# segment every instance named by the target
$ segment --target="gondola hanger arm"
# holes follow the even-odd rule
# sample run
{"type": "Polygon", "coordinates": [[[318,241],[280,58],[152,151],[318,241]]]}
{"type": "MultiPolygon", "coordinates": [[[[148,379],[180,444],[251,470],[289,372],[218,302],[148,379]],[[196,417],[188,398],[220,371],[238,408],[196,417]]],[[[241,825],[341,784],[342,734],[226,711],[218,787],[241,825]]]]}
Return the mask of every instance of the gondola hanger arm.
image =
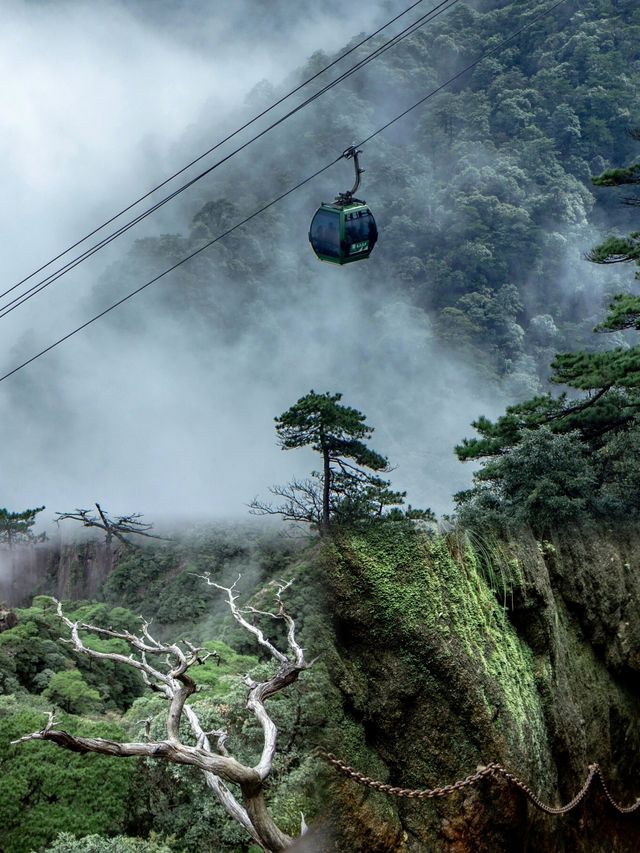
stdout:
{"type": "Polygon", "coordinates": [[[355,181],[351,190],[340,194],[336,197],[336,203],[343,205],[349,204],[353,201],[361,201],[353,197],[360,185],[360,176],[365,170],[360,167],[358,155],[363,152],[354,145],[352,145],[343,151],[342,157],[346,159],[353,159],[355,171],[355,181]]]}

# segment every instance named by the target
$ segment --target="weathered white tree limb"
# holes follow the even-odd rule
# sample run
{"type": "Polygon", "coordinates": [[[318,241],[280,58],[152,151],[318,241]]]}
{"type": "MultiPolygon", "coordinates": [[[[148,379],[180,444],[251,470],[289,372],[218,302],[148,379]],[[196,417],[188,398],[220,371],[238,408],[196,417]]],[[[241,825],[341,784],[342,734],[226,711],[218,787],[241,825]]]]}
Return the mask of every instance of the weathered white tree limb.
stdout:
{"type": "Polygon", "coordinates": [[[226,732],[219,730],[205,732],[193,707],[186,702],[197,690],[196,681],[187,673],[190,667],[207,659],[212,654],[185,641],[186,653],[178,643],[167,644],[158,641],[150,633],[148,623],[142,622],[142,636],[72,621],[64,613],[61,603],[56,601],[58,615],[71,632],[70,642],[78,653],[97,659],[114,661],[135,668],[149,687],[161,693],[169,702],[166,726],[167,740],[150,741],[150,721],[145,721],[146,742],[121,743],[107,739],[75,736],[57,728],[52,712],[42,730],[24,736],[13,743],[35,740],[49,740],[69,750],[84,753],[91,752],[114,756],[140,756],[166,760],[177,764],[197,767],[204,773],[207,784],[225,809],[267,853],[277,853],[290,845],[292,839],[279,829],[269,813],[264,796],[264,782],[271,772],[278,730],[265,709],[266,700],[297,680],[300,673],[309,666],[304,657],[304,651],[297,641],[294,621],[286,611],[281,597],[292,582],[281,582],[276,585],[277,614],[237,606],[237,580],[229,587],[222,586],[205,577],[207,584],[225,592],[232,615],[279,664],[276,673],[267,681],[257,682],[245,675],[244,682],[249,690],[247,707],[260,723],[263,733],[263,747],[258,765],[250,767],[234,759],[226,747],[226,732]],[[287,630],[287,653],[281,651],[266,637],[261,629],[246,619],[245,613],[283,620],[287,630]],[[80,634],[81,630],[122,640],[133,650],[129,656],[116,652],[100,652],[87,647],[80,634]],[[195,747],[182,743],[179,726],[185,717],[197,742],[195,747]],[[224,783],[239,785],[242,805],[224,783]],[[151,665],[147,656],[162,656],[163,663],[151,665]],[[209,738],[216,736],[218,749],[213,749],[209,738]]]}
{"type": "Polygon", "coordinates": [[[165,741],[124,743],[108,739],[71,735],[61,730],[53,729],[51,720],[43,730],[26,735],[13,742],[14,744],[34,740],[51,740],[72,751],[83,753],[94,752],[111,756],[126,757],[136,756],[162,758],[177,764],[194,766],[202,770],[224,776],[228,781],[239,784],[255,784],[257,775],[252,768],[248,768],[232,758],[207,753],[205,749],[165,741]]]}
{"type": "Polygon", "coordinates": [[[279,669],[271,679],[258,684],[247,676],[244,680],[249,689],[247,708],[252,711],[263,729],[263,748],[261,758],[255,768],[263,781],[270,774],[276,747],[277,727],[268,714],[264,703],[268,698],[296,681],[301,671],[307,668],[303,650],[297,642],[295,635],[295,622],[286,612],[281,595],[291,586],[291,581],[277,583],[275,596],[279,606],[278,614],[267,614],[273,618],[282,619],[287,626],[287,644],[293,659],[277,649],[265,636],[259,627],[250,623],[245,619],[243,611],[235,604],[239,596],[234,593],[241,576],[240,575],[230,587],[225,587],[213,581],[207,576],[203,576],[208,584],[226,593],[229,606],[232,614],[238,623],[257,638],[259,644],[266,649],[280,664],[279,669]]]}
{"type": "Polygon", "coordinates": [[[250,623],[244,618],[242,610],[237,606],[236,602],[239,596],[235,592],[237,585],[241,578],[241,573],[230,587],[225,587],[211,580],[208,575],[197,575],[206,581],[209,586],[212,586],[226,593],[227,599],[232,615],[240,625],[257,638],[259,644],[268,650],[273,657],[281,663],[285,663],[289,660],[286,655],[278,650],[270,641],[266,639],[261,629],[257,626],[250,623]]]}
{"type": "MultiPolygon", "coordinates": [[[[229,815],[241,825],[258,844],[262,844],[260,837],[256,831],[245,809],[237,800],[232,793],[224,784],[218,775],[212,772],[205,771],[205,780],[207,784],[213,791],[216,797],[229,815]]],[[[227,758],[229,754],[223,746],[227,734],[223,732],[207,733],[203,731],[198,716],[192,707],[185,705],[185,715],[198,742],[198,746],[206,751],[211,752],[210,742],[208,738],[208,734],[216,734],[218,738],[218,751],[227,758]]]]}

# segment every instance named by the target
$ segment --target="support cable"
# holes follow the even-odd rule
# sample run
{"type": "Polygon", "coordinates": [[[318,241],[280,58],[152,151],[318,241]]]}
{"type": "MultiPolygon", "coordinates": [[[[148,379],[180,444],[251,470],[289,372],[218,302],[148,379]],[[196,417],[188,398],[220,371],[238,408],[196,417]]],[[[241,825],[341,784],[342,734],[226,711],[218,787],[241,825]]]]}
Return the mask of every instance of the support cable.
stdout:
{"type": "MultiPolygon", "coordinates": [[[[412,33],[416,29],[441,14],[448,6],[453,6],[459,0],[443,0],[439,4],[362,60],[244,144],[184,185],[102,240],[84,253],[0,308],[0,317],[5,316],[6,309],[15,303],[22,304],[23,297],[43,289],[43,284],[52,282],[138,223],[248,146],[342,81],[412,33]]],[[[41,266],[0,294],[1,299],[60,259],[116,220],[234,137],[320,76],[424,1],[418,0],[407,8],[306,80],[179,170],[41,266]]]]}
{"type": "Polygon", "coordinates": [[[303,180],[239,222],[160,273],[150,280],[67,334],[1,377],[0,382],[3,381],[87,327],[115,309],[162,278],[199,254],[203,251],[224,238],[286,197],[330,168],[342,159],[342,154],[333,161],[303,180]]]}
{"type": "MultiPolygon", "coordinates": [[[[203,245],[98,314],[39,352],[7,373],[0,377],[0,382],[5,380],[104,316],[203,251],[253,219],[327,170],[343,159],[343,153],[341,155],[245,218],[203,245]]],[[[566,2],[568,0],[558,0],[554,4],[538,14],[508,37],[504,39],[496,46],[483,54],[459,72],[408,108],[400,113],[362,141],[356,145],[359,146],[370,140],[402,118],[478,64],[487,57],[496,53],[541,19],[566,2]]]]}

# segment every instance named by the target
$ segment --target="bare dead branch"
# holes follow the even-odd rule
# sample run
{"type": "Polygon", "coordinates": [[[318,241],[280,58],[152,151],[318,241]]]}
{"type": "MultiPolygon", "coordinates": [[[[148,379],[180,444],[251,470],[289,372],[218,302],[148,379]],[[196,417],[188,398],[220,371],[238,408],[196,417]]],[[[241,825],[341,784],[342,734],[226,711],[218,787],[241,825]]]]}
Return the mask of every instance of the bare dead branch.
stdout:
{"type": "Polygon", "coordinates": [[[153,524],[139,521],[143,516],[139,513],[135,513],[111,518],[101,507],[97,502],[95,505],[98,512],[97,516],[91,514],[91,510],[77,508],[72,512],[56,513],[57,518],[55,520],[57,524],[64,520],[72,520],[80,522],[85,527],[91,527],[101,529],[105,534],[107,544],[110,545],[113,536],[127,547],[138,547],[126,537],[132,534],[164,541],[171,541],[164,537],[147,532],[153,528],[153,524]]]}
{"type": "Polygon", "coordinates": [[[145,742],[122,743],[108,739],[76,736],[57,728],[53,712],[49,712],[45,726],[40,730],[19,738],[14,744],[35,740],[47,740],[72,751],[123,757],[140,756],[165,760],[177,764],[197,767],[204,773],[207,784],[225,809],[267,853],[275,853],[289,846],[292,839],[279,829],[269,814],[264,796],[264,783],[271,771],[276,747],[277,729],[265,706],[266,700],[296,681],[300,673],[309,666],[304,657],[304,651],[296,639],[295,622],[287,612],[282,595],[291,587],[291,581],[276,582],[274,592],[278,612],[261,611],[251,606],[243,609],[238,606],[237,579],[230,587],[224,587],[205,576],[206,583],[224,592],[232,615],[241,626],[255,637],[259,645],[266,649],[278,665],[276,673],[264,682],[258,682],[247,676],[243,679],[248,688],[247,706],[260,724],[263,732],[263,745],[260,759],[254,768],[236,760],[226,747],[227,733],[220,728],[205,733],[201,725],[196,710],[186,702],[198,689],[188,671],[191,666],[202,663],[212,654],[184,640],[181,644],[160,642],[150,634],[148,623],[141,620],[141,635],[72,621],[67,617],[60,602],[56,602],[58,616],[71,633],[69,642],[78,653],[100,660],[109,660],[135,668],[150,688],[162,694],[169,702],[166,725],[167,739],[151,741],[151,719],[139,721],[145,725],[145,742]],[[281,619],[286,626],[287,652],[282,651],[266,637],[260,627],[247,622],[246,613],[272,619],[281,619]],[[118,652],[101,652],[86,646],[80,631],[120,639],[133,651],[128,655],[118,652]],[[195,747],[182,742],[179,727],[184,716],[195,738],[195,747]],[[225,783],[239,785],[242,800],[241,804],[225,783]],[[149,663],[149,656],[163,659],[160,665],[149,663]],[[216,749],[212,748],[210,738],[216,738],[216,749]]]}
{"type": "MultiPolygon", "coordinates": [[[[205,780],[227,813],[242,826],[253,839],[262,846],[261,840],[248,815],[246,810],[237,800],[218,775],[210,772],[204,772],[205,780]]],[[[209,736],[217,733],[205,733],[202,728],[196,712],[191,706],[185,705],[185,714],[199,747],[204,751],[211,752],[209,736]]],[[[221,751],[219,742],[219,751],[226,757],[230,757],[227,751],[221,751]]],[[[224,749],[224,739],[221,745],[224,749]]]]}
{"type": "Polygon", "coordinates": [[[298,679],[299,673],[309,666],[304,658],[304,652],[295,638],[295,623],[287,613],[281,596],[291,585],[292,581],[277,583],[275,597],[279,607],[278,614],[268,614],[268,618],[278,618],[283,620],[287,627],[287,644],[292,657],[280,651],[271,641],[267,639],[259,626],[249,623],[236,603],[239,596],[235,591],[242,575],[238,577],[230,587],[225,587],[211,580],[209,576],[203,576],[207,584],[225,592],[232,615],[241,626],[256,637],[258,643],[270,653],[280,664],[278,670],[272,678],[265,682],[257,683],[246,675],[244,681],[249,689],[247,707],[260,723],[263,730],[263,749],[261,758],[255,769],[259,772],[262,779],[266,779],[271,771],[277,736],[277,729],[266,710],[265,701],[298,679]]]}
{"type": "Polygon", "coordinates": [[[294,480],[286,485],[276,485],[269,488],[270,493],[276,497],[284,499],[284,503],[276,506],[269,502],[264,502],[256,498],[249,504],[250,512],[255,515],[280,515],[286,521],[301,522],[319,525],[322,517],[322,502],[321,491],[318,483],[308,480],[294,480]]]}
{"type": "Polygon", "coordinates": [[[259,644],[268,650],[271,655],[277,660],[282,663],[288,662],[288,658],[275,647],[269,640],[265,638],[264,634],[259,627],[250,623],[244,618],[242,610],[237,606],[236,602],[239,596],[235,592],[238,583],[242,576],[241,573],[231,587],[225,587],[211,580],[208,575],[196,575],[205,580],[208,585],[216,588],[226,593],[227,602],[234,618],[240,625],[257,638],[259,644]]]}
{"type": "Polygon", "coordinates": [[[202,770],[222,776],[229,781],[242,785],[256,783],[256,771],[241,764],[231,757],[208,753],[204,750],[185,745],[162,741],[143,743],[137,742],[123,743],[106,739],[72,735],[64,731],[53,728],[55,722],[52,718],[52,712],[48,712],[49,720],[42,730],[24,736],[12,742],[14,744],[36,740],[50,740],[74,752],[85,753],[93,752],[106,755],[123,757],[138,756],[157,758],[162,758],[177,764],[195,766],[202,770]]]}

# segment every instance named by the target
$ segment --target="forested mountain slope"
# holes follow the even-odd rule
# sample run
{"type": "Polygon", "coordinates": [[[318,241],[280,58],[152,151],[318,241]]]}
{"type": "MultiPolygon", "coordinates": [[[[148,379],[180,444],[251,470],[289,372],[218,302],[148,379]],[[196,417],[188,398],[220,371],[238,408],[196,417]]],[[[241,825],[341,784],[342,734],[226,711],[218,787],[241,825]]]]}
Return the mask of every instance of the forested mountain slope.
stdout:
{"type": "MultiPolygon", "coordinates": [[[[599,763],[613,797],[626,807],[635,801],[640,763],[640,695],[637,688],[640,642],[637,530],[575,530],[538,542],[525,530],[513,541],[488,540],[456,530],[444,536],[417,532],[409,523],[388,522],[336,535],[328,543],[292,549],[289,542],[255,535],[249,551],[233,533],[204,536],[187,549],[151,550],[120,560],[95,597],[105,603],[69,602],[65,610],[75,619],[135,631],[135,611],[154,617],[154,634],[165,638],[185,637],[220,656],[193,671],[201,690],[192,705],[209,723],[227,727],[234,753],[249,758],[259,749],[259,730],[246,718],[243,674],[263,675],[269,666],[253,642],[226,618],[224,604],[204,589],[195,574],[207,570],[222,584],[244,570],[259,609],[267,607],[269,578],[294,578],[287,602],[309,655],[321,655],[297,686],[276,701],[273,712],[279,728],[279,748],[268,800],[278,822],[295,835],[300,810],[312,824],[324,823],[333,835],[316,839],[316,849],[386,853],[460,853],[464,851],[630,853],[637,849],[638,816],[617,816],[595,784],[581,805],[564,817],[548,816],[528,805],[524,795],[501,780],[487,780],[443,799],[414,802],[368,791],[313,757],[318,744],[367,775],[394,786],[419,789],[451,783],[494,761],[507,766],[549,804],[566,803],[582,785],[590,763],[599,763]]],[[[101,735],[120,740],[140,738],[148,718],[152,735],[162,736],[163,703],[123,666],[88,661],[57,639],[63,631],[49,600],[40,596],[29,609],[17,609],[18,624],[0,633],[0,717],[4,849],[9,853],[45,849],[59,833],[143,836],[156,831],[165,850],[235,853],[249,849],[241,830],[225,818],[196,771],[147,760],[70,756],[54,744],[7,744],[38,727],[51,703],[60,709],[58,725],[71,733],[101,735]]],[[[80,842],[69,850],[85,853],[94,849],[80,842]]],[[[115,641],[100,641],[102,651],[118,647],[115,641]]],[[[56,583],[54,570],[45,584],[56,583]]]]}
{"type": "MultiPolygon", "coordinates": [[[[27,607],[16,607],[0,623],[0,835],[3,852],[20,853],[48,849],[61,832],[88,839],[69,849],[108,853],[138,851],[134,841],[108,842],[109,836],[158,837],[158,847],[141,842],[140,853],[207,851],[219,853],[257,853],[250,837],[224,812],[206,785],[202,773],[156,760],[108,758],[73,754],[47,743],[10,744],[31,730],[40,731],[49,709],[56,708],[56,725],[75,736],[105,737],[119,742],[166,738],[166,700],[146,688],[140,674],[119,662],[87,659],[68,644],[69,634],[49,597],[41,594],[27,607]]],[[[210,729],[225,727],[229,736],[228,746],[239,760],[255,762],[262,747],[262,728],[246,709],[247,691],[243,677],[265,678],[273,668],[255,640],[231,620],[223,596],[207,588],[201,573],[207,572],[217,581],[230,584],[241,572],[243,596],[262,609],[272,607],[269,583],[283,576],[295,580],[289,605],[311,655],[321,651],[314,623],[322,619],[312,578],[310,556],[303,553],[298,543],[245,526],[241,529],[204,529],[178,544],[119,555],[90,600],[77,600],[106,554],[100,544],[86,544],[60,551],[50,548],[39,578],[31,577],[39,591],[63,595],[68,617],[113,631],[140,631],[140,613],[152,623],[155,636],[200,644],[200,660],[193,673],[199,689],[191,705],[210,729]]],[[[330,685],[325,665],[317,664],[299,686],[272,701],[279,734],[278,752],[269,790],[269,806],[282,830],[298,835],[302,810],[311,822],[322,805],[316,780],[317,766],[310,745],[334,714],[342,715],[337,691],[330,685]]],[[[100,653],[125,652],[122,639],[100,636],[89,642],[100,653]]],[[[59,852],[68,850],[73,841],[61,839],[59,852]]]]}
{"type": "MultiPolygon", "coordinates": [[[[546,375],[552,349],[585,343],[604,302],[603,290],[622,287],[619,277],[590,269],[581,257],[599,233],[613,223],[630,226],[634,215],[590,183],[607,166],[625,164],[632,157],[633,143],[626,132],[638,114],[640,14],[634,2],[591,2],[563,4],[363,148],[364,194],[377,215],[381,237],[370,262],[349,271],[349,288],[373,290],[383,306],[400,298],[428,314],[442,342],[484,364],[487,379],[510,376],[510,394],[528,393],[546,375]]],[[[114,269],[103,287],[176,260],[332,159],[351,141],[362,139],[533,18],[535,10],[526,2],[478,2],[458,5],[368,65],[194,187],[178,201],[190,228],[174,235],[141,241],[123,266],[114,269]]],[[[327,273],[308,250],[306,230],[315,206],[352,182],[346,162],[228,237],[157,286],[172,312],[193,312],[223,339],[245,334],[255,326],[285,331],[292,306],[303,305],[327,273]]],[[[250,104],[251,112],[280,95],[266,83],[256,89],[250,104]]],[[[225,129],[216,123],[184,140],[196,149],[225,129]]],[[[332,58],[318,52],[291,82],[298,83],[332,58]]],[[[364,58],[371,44],[357,50],[346,63],[364,58]]]]}

